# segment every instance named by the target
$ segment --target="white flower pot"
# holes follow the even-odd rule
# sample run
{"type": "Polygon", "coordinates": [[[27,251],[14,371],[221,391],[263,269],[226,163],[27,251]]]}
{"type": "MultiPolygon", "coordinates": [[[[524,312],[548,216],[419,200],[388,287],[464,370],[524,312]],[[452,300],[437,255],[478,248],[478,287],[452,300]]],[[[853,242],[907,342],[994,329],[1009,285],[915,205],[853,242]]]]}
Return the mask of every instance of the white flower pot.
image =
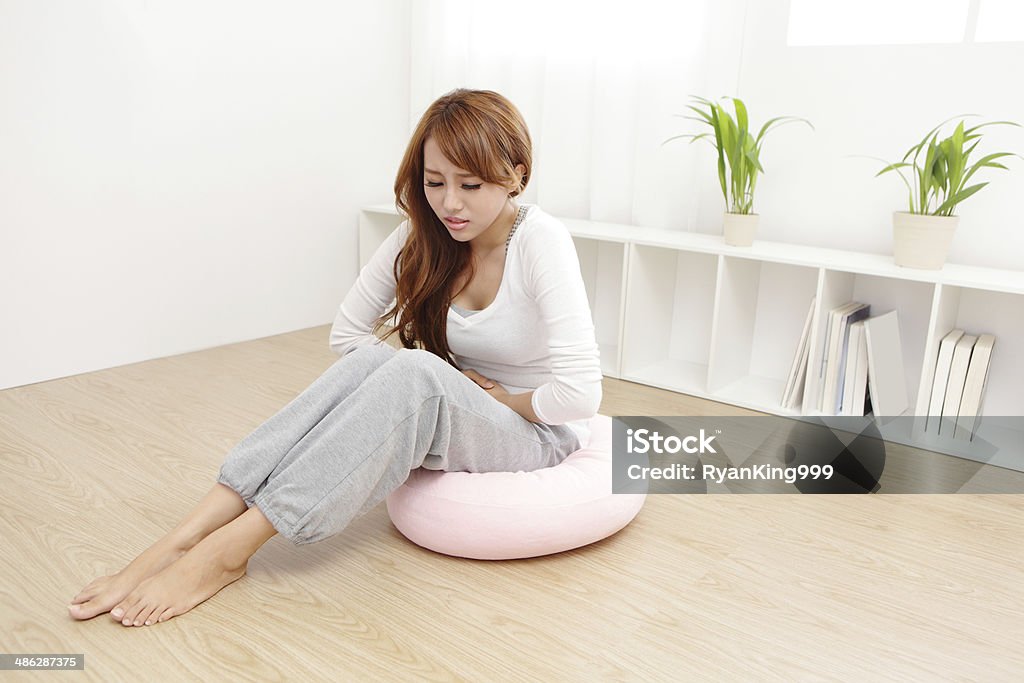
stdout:
{"type": "Polygon", "coordinates": [[[944,266],[959,218],[958,216],[937,216],[917,214],[906,212],[894,212],[893,223],[894,234],[893,247],[894,260],[897,266],[921,269],[938,270],[944,266]]]}
{"type": "Polygon", "coordinates": [[[737,214],[728,212],[724,214],[723,227],[724,240],[727,245],[747,247],[753,244],[759,218],[759,214],[737,214]]]}

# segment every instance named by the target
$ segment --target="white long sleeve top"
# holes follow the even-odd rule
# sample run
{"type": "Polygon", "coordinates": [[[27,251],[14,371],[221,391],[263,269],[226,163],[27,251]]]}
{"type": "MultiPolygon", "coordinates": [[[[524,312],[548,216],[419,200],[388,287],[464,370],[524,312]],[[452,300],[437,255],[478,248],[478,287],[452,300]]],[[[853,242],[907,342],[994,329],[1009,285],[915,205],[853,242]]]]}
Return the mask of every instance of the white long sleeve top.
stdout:
{"type": "MultiPolygon", "coordinates": [[[[533,391],[532,408],[542,422],[552,425],[566,424],[577,434],[583,446],[590,440],[586,422],[597,412],[602,397],[600,360],[591,314],[575,248],[566,226],[535,205],[527,205],[527,213],[510,240],[503,276],[495,300],[484,309],[466,318],[450,308],[447,318],[447,337],[454,358],[462,369],[472,369],[504,386],[511,393],[533,391]]],[[[373,324],[394,300],[396,288],[393,265],[408,236],[409,222],[403,222],[379,247],[341,303],[330,333],[330,347],[340,356],[361,345],[382,343],[372,332],[373,324]]]]}

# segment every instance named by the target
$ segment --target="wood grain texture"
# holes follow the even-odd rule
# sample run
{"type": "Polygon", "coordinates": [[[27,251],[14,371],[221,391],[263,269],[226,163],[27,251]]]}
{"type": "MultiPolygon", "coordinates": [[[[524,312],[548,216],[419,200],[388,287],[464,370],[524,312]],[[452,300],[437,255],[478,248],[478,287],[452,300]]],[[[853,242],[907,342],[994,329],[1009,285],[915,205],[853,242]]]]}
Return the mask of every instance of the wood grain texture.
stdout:
{"type": "MultiPolygon", "coordinates": [[[[104,615],[83,623],[68,618],[65,605],[94,576],[117,570],[178,520],[211,486],[223,456],[235,443],[288,402],[336,359],[327,347],[327,326],[299,332],[0,391],[0,535],[0,653],[86,653],[86,680],[433,680],[440,681],[761,679],[1015,679],[1024,668],[1024,622],[1018,613],[1024,601],[1024,497],[1011,495],[928,495],[824,496],[770,495],[651,496],[635,521],[619,534],[594,545],[549,557],[503,562],[473,561],[431,553],[406,541],[391,525],[382,504],[352,524],[343,534],[316,545],[297,547],[276,536],[250,561],[249,574],[183,617],[150,628],[126,629],[104,615]]],[[[631,383],[605,380],[605,414],[740,415],[748,411],[631,383]]],[[[9,674],[10,678],[48,680],[52,674],[9,674]]]]}

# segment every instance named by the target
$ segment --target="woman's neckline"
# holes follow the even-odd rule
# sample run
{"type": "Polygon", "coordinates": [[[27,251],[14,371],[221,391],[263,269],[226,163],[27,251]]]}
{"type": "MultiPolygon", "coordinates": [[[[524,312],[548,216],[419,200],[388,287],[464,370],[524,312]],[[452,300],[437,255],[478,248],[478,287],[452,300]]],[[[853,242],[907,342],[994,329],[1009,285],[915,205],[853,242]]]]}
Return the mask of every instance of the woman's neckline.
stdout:
{"type": "MultiPolygon", "coordinates": [[[[449,306],[449,312],[455,314],[458,320],[465,322],[474,322],[479,318],[484,318],[489,311],[493,310],[501,298],[506,285],[510,255],[506,250],[502,275],[494,297],[488,305],[479,309],[471,309],[460,306],[452,302],[449,306]]],[[[511,233],[506,243],[506,248],[511,245],[512,240],[530,213],[532,205],[522,203],[517,213],[517,220],[511,233]]]]}

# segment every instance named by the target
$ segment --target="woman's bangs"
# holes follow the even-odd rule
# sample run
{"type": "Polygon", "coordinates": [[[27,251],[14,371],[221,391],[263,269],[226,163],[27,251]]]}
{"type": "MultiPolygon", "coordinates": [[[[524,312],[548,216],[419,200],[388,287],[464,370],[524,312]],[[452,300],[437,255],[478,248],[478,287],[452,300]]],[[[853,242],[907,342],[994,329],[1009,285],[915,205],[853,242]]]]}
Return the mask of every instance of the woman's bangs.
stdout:
{"type": "Polygon", "coordinates": [[[501,164],[498,150],[488,148],[486,141],[489,137],[467,126],[460,129],[448,124],[453,123],[442,119],[432,134],[442,153],[451,163],[489,183],[502,183],[508,180],[501,164]]]}

